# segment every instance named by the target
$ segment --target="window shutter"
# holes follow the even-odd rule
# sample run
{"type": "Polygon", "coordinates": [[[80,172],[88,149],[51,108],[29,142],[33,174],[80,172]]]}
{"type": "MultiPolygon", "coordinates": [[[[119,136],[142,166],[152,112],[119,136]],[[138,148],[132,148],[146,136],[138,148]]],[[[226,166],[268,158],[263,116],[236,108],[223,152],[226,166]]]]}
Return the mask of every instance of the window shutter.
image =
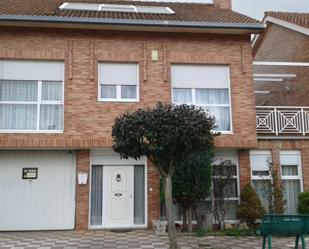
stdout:
{"type": "Polygon", "coordinates": [[[229,88],[229,67],[224,65],[172,65],[171,70],[172,87],[176,88],[229,88]]]}
{"type": "Polygon", "coordinates": [[[64,81],[64,63],[55,61],[32,61],[10,60],[2,60],[0,65],[2,70],[0,68],[0,78],[6,80],[33,80],[54,81],[64,81]]]}
{"type": "Polygon", "coordinates": [[[139,83],[139,77],[138,72],[139,72],[138,68],[138,64],[128,63],[127,64],[123,63],[100,63],[99,66],[99,76],[100,84],[104,84],[123,85],[138,85],[139,83]]]}

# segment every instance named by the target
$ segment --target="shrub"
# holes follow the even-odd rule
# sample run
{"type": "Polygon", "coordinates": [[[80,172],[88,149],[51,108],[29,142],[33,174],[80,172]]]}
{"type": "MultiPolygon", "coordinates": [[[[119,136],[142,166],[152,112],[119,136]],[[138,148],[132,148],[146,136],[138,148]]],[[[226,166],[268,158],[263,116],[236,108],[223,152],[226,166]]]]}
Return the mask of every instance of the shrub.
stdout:
{"type": "Polygon", "coordinates": [[[300,193],[299,196],[298,210],[299,214],[309,214],[309,192],[302,192],[304,193],[300,193]]]}
{"type": "Polygon", "coordinates": [[[253,236],[255,235],[255,231],[253,229],[239,228],[233,228],[229,229],[226,229],[222,231],[222,235],[225,236],[253,236]]]}
{"type": "Polygon", "coordinates": [[[249,184],[245,185],[241,192],[240,199],[240,205],[239,205],[237,214],[239,218],[241,221],[245,221],[250,228],[254,228],[254,224],[257,219],[261,219],[264,214],[265,214],[265,210],[260,200],[255,191],[251,186],[252,185],[249,184]]]}

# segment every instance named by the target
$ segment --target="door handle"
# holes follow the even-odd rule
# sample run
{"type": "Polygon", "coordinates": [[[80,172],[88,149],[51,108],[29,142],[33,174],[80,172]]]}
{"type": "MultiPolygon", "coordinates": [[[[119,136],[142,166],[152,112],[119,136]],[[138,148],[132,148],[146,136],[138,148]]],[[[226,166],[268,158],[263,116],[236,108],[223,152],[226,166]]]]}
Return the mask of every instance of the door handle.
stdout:
{"type": "Polygon", "coordinates": [[[122,194],[120,193],[115,193],[117,194],[113,194],[118,197],[122,196],[122,194]]]}

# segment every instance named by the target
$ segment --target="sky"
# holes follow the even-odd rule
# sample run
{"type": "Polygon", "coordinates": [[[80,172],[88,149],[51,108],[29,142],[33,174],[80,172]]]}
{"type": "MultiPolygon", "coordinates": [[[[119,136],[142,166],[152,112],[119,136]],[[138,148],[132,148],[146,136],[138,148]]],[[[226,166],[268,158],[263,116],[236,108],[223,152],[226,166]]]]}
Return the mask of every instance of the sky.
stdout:
{"type": "Polygon", "coordinates": [[[233,7],[232,5],[233,10],[260,20],[262,19],[264,15],[264,11],[275,11],[298,12],[305,12],[309,13],[309,0],[233,0],[232,3],[233,7]]]}
{"type": "MultiPolygon", "coordinates": [[[[233,10],[257,19],[261,21],[264,15],[264,11],[274,11],[297,12],[305,12],[309,13],[309,0],[232,0],[233,10]]],[[[186,2],[199,2],[212,3],[212,0],[151,0],[154,1],[165,1],[186,2]]]]}

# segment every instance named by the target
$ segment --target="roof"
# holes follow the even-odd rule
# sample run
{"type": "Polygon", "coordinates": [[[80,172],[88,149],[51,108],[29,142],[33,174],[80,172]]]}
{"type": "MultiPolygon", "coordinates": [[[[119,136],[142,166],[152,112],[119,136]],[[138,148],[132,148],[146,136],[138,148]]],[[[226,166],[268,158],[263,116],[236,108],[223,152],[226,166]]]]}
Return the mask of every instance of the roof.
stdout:
{"type": "Polygon", "coordinates": [[[212,4],[196,3],[157,2],[122,0],[41,0],[0,0],[0,22],[3,20],[31,20],[39,17],[44,20],[54,21],[59,20],[64,20],[68,19],[89,22],[89,20],[101,22],[104,20],[127,20],[126,24],[130,23],[145,22],[152,22],[158,25],[172,25],[178,23],[182,24],[186,23],[193,25],[215,24],[232,28],[234,26],[238,28],[257,29],[263,29],[264,25],[259,21],[244,15],[240,14],[229,9],[221,9],[216,7],[212,4]],[[114,4],[128,4],[142,6],[158,6],[169,7],[176,13],[170,14],[140,13],[115,12],[105,11],[70,10],[58,9],[64,2],[81,3],[114,4]]]}
{"type": "Polygon", "coordinates": [[[285,21],[301,26],[307,28],[309,28],[309,13],[305,13],[287,12],[265,12],[265,17],[272,17],[285,21]]]}

